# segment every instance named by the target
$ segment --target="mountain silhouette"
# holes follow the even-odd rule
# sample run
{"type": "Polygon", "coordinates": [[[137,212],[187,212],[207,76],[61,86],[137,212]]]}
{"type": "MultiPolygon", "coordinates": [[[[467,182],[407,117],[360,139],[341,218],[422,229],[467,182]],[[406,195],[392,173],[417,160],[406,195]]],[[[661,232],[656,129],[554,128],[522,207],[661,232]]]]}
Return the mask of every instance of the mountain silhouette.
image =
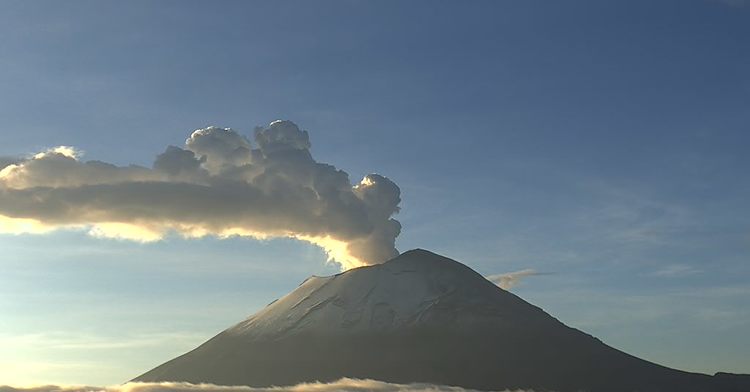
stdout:
{"type": "Polygon", "coordinates": [[[295,290],[189,352],[165,363],[134,379],[145,382],[168,381],[258,386],[289,385],[313,381],[332,381],[343,377],[372,379],[398,383],[424,382],[483,390],[532,389],[536,391],[647,392],[750,392],[748,376],[720,373],[714,376],[679,371],[645,361],[610,347],[590,335],[565,325],[539,308],[496,286],[465,265],[425,250],[418,249],[406,252],[386,263],[353,269],[334,276],[308,278],[295,290]]]}

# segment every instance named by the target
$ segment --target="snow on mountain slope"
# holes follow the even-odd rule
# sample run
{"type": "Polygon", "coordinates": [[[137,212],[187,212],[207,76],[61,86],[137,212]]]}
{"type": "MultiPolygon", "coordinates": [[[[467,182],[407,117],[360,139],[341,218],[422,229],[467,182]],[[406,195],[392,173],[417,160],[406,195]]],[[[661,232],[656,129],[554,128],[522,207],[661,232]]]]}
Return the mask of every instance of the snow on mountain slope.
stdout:
{"type": "Polygon", "coordinates": [[[227,331],[227,333],[252,337],[271,337],[278,338],[303,331],[311,333],[342,334],[405,328],[418,325],[451,326],[458,328],[469,328],[474,324],[481,324],[504,317],[521,318],[545,317],[544,313],[522,301],[513,295],[500,290],[489,282],[477,286],[477,273],[461,264],[446,258],[442,258],[423,250],[414,250],[409,253],[408,262],[402,257],[383,264],[351,270],[344,273],[328,277],[312,277],[303,282],[298,288],[227,331]]]}
{"type": "Polygon", "coordinates": [[[714,377],[671,369],[636,358],[606,345],[596,338],[563,324],[540,309],[499,288],[463,264],[424,250],[412,250],[382,264],[354,269],[334,276],[309,278],[293,291],[246,319],[222,332],[202,345],[139,376],[134,381],[152,382],[171,381],[255,386],[290,385],[315,381],[329,382],[344,377],[377,380],[401,384],[422,383],[457,386],[480,390],[531,389],[538,391],[579,392],[748,392],[743,379],[735,377],[714,377]]]}

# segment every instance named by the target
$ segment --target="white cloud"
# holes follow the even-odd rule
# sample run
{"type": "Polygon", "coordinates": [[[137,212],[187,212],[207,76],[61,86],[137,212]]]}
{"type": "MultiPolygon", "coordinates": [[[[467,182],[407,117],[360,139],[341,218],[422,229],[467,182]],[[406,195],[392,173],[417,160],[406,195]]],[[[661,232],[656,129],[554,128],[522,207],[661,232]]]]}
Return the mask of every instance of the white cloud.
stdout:
{"type": "MultiPolygon", "coordinates": [[[[0,392],[309,392],[313,391],[322,392],[470,392],[475,390],[430,384],[397,384],[365,379],[356,379],[344,378],[330,383],[306,383],[293,386],[281,387],[258,388],[243,386],[221,386],[210,384],[195,384],[175,382],[151,383],[129,383],[118,386],[102,387],[80,386],[56,386],[50,385],[46,386],[17,388],[6,386],[0,386],[0,392]]],[[[525,392],[520,389],[514,392],[525,392]]]]}
{"type": "Polygon", "coordinates": [[[20,160],[0,159],[0,233],[44,233],[57,229],[83,229],[95,236],[148,242],[158,240],[172,232],[188,237],[217,236],[245,236],[257,238],[282,237],[296,238],[322,246],[332,258],[347,268],[382,262],[396,256],[395,241],[402,227],[392,216],[399,211],[400,188],[388,178],[375,174],[368,175],[358,184],[352,184],[347,173],[330,165],[315,161],[310,153],[309,135],[290,121],[274,121],[268,127],[255,129],[255,147],[250,140],[228,128],[210,127],[193,131],[183,147],[170,146],[157,157],[152,168],[133,165],[122,167],[99,161],[81,161],[81,152],[71,147],[56,147],[20,160]]]}
{"type": "Polygon", "coordinates": [[[533,269],[526,269],[518,271],[501,274],[490,275],[485,277],[488,280],[492,282],[501,288],[505,290],[509,290],[519,284],[522,279],[529,276],[541,275],[542,274],[533,269]]]}
{"type": "Polygon", "coordinates": [[[671,278],[675,278],[693,275],[701,273],[702,271],[694,267],[688,265],[680,264],[672,264],[659,269],[650,274],[653,276],[658,277],[671,278]]]}
{"type": "Polygon", "coordinates": [[[10,165],[15,164],[21,161],[21,160],[17,158],[0,156],[0,170],[1,170],[10,165]]]}

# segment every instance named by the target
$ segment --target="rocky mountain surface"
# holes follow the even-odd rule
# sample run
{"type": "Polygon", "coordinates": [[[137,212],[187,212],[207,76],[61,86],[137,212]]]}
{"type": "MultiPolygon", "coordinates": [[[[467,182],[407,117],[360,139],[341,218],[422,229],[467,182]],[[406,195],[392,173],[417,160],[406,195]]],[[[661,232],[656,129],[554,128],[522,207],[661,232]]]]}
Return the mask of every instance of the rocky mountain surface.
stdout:
{"type": "Polygon", "coordinates": [[[193,350],[137,377],[134,381],[172,381],[255,386],[288,385],[317,380],[326,382],[344,377],[370,379],[400,383],[423,382],[483,390],[532,389],[536,391],[669,392],[749,392],[750,386],[747,376],[723,374],[712,376],[679,371],[642,360],[608,346],[592,336],[563,324],[542,310],[499,288],[465,265],[424,250],[411,250],[383,264],[354,269],[334,276],[309,278],[295,290],[193,350]]]}

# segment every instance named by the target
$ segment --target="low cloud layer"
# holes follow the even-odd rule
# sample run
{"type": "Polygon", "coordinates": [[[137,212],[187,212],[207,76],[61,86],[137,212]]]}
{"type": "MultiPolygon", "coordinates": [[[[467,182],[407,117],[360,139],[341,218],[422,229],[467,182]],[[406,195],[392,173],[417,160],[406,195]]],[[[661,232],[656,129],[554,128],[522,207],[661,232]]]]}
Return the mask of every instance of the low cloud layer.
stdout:
{"type": "Polygon", "coordinates": [[[523,270],[501,274],[491,275],[484,277],[488,280],[494,283],[501,288],[505,290],[509,290],[519,284],[521,280],[527,277],[532,276],[544,274],[532,269],[525,269],[523,270]]]}
{"type": "MultiPolygon", "coordinates": [[[[21,388],[17,388],[6,386],[0,386],[0,392],[316,392],[448,392],[471,392],[476,390],[429,384],[396,384],[364,379],[354,379],[344,378],[330,383],[308,383],[285,387],[257,388],[241,386],[221,386],[209,384],[169,383],[129,383],[119,386],[105,387],[71,386],[64,387],[58,386],[48,386],[21,388]]],[[[534,392],[518,390],[514,392],[534,392]]]]}
{"type": "Polygon", "coordinates": [[[119,166],[99,161],[83,161],[76,148],[60,146],[20,160],[0,158],[0,233],[43,233],[58,229],[83,229],[96,236],[153,242],[172,232],[188,237],[217,236],[245,236],[257,238],[290,237],[314,243],[324,248],[330,257],[346,268],[383,262],[397,255],[395,240],[402,226],[392,216],[399,211],[400,189],[393,181],[372,173],[353,186],[347,173],[328,164],[316,162],[311,155],[309,135],[290,121],[275,121],[265,128],[256,128],[253,142],[231,129],[211,127],[194,131],[182,147],[170,146],[156,158],[152,167],[119,166]]]}

